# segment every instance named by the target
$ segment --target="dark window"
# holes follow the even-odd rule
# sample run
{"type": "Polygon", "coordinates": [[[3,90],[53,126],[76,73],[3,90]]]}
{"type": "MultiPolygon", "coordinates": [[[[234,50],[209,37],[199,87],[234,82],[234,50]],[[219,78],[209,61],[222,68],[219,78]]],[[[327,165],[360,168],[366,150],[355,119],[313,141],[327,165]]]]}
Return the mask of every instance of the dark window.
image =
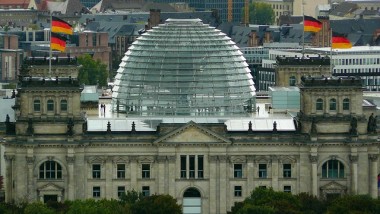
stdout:
{"type": "Polygon", "coordinates": [[[40,171],[39,178],[42,179],[61,179],[62,177],[62,168],[60,164],[55,161],[45,161],[44,163],[40,165],[40,171]]]}
{"type": "Polygon", "coordinates": [[[318,100],[317,98],[316,105],[316,110],[318,111],[319,110],[323,110],[323,101],[320,97],[318,100]]]}
{"type": "Polygon", "coordinates": [[[142,164],[142,178],[150,178],[150,164],[142,164]]]}
{"type": "Polygon", "coordinates": [[[242,169],[242,164],[234,164],[234,178],[242,178],[243,174],[242,169]]]}
{"type": "Polygon", "coordinates": [[[267,165],[265,164],[259,164],[259,178],[266,178],[267,176],[267,165]]]}
{"type": "Polygon", "coordinates": [[[61,107],[61,111],[67,111],[67,100],[61,100],[60,107],[61,105],[60,109],[61,107]]]}
{"type": "Polygon", "coordinates": [[[344,178],[344,164],[337,160],[329,160],[322,165],[322,178],[344,178]]]}
{"type": "Polygon", "coordinates": [[[40,111],[41,109],[41,104],[40,100],[34,100],[34,111],[40,111]]]}
{"type": "Polygon", "coordinates": [[[284,186],[284,192],[289,193],[291,193],[291,186],[284,186]]]}
{"type": "Polygon", "coordinates": [[[101,195],[100,187],[99,186],[95,186],[94,188],[93,186],[93,197],[95,198],[99,198],[101,195]]]}
{"type": "Polygon", "coordinates": [[[242,186],[234,186],[234,196],[237,197],[241,197],[242,195],[242,186]]]}
{"type": "Polygon", "coordinates": [[[47,103],[47,111],[54,111],[54,101],[52,100],[48,100],[47,103]]]}
{"type": "Polygon", "coordinates": [[[283,177],[286,178],[291,178],[291,164],[283,164],[283,177]]]}
{"type": "Polygon", "coordinates": [[[343,110],[349,110],[350,108],[350,100],[347,98],[346,97],[343,101],[343,110]]]}
{"type": "Polygon", "coordinates": [[[203,166],[203,157],[204,156],[200,155],[198,157],[198,178],[203,178],[203,169],[204,171],[203,166]]]}
{"type": "Polygon", "coordinates": [[[180,174],[181,178],[186,178],[187,175],[186,174],[187,168],[186,170],[187,164],[186,165],[187,161],[187,159],[186,161],[187,156],[182,156],[180,157],[181,161],[181,169],[180,174]]]}
{"type": "Polygon", "coordinates": [[[121,179],[124,178],[125,178],[125,170],[126,172],[125,168],[125,164],[117,164],[117,178],[121,179]]]}
{"type": "Polygon", "coordinates": [[[296,84],[296,78],[293,76],[292,75],[289,79],[289,86],[295,86],[296,84]]]}
{"type": "Polygon", "coordinates": [[[117,193],[118,197],[120,198],[125,192],[125,186],[118,186],[117,193]]]}
{"type": "Polygon", "coordinates": [[[329,110],[335,111],[336,109],[336,99],[332,98],[334,99],[330,99],[330,104],[329,102],[330,106],[329,110]]]}
{"type": "Polygon", "coordinates": [[[150,187],[148,186],[143,186],[142,189],[142,195],[145,196],[150,196],[150,187]]]}
{"type": "Polygon", "coordinates": [[[191,178],[195,178],[195,156],[191,155],[190,157],[189,155],[189,177],[191,178]]]}
{"type": "Polygon", "coordinates": [[[96,179],[100,179],[101,177],[101,165],[99,164],[93,164],[92,167],[92,178],[96,179]]]}

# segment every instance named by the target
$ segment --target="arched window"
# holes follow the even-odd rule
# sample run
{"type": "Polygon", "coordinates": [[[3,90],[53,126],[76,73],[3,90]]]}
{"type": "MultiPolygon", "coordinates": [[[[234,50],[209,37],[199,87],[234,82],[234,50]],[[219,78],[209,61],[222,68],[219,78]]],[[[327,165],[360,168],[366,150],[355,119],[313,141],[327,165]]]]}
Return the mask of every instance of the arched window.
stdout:
{"type": "Polygon", "coordinates": [[[34,106],[33,104],[34,108],[34,111],[38,111],[37,112],[41,110],[41,104],[40,100],[34,100],[34,106]]]}
{"type": "Polygon", "coordinates": [[[295,76],[291,76],[289,79],[289,86],[295,86],[296,84],[296,80],[295,76]]]}
{"type": "Polygon", "coordinates": [[[336,99],[332,98],[334,99],[330,99],[330,101],[329,105],[330,103],[329,107],[331,107],[328,109],[333,111],[336,110],[336,99]]]}
{"type": "Polygon", "coordinates": [[[47,111],[54,111],[54,101],[52,100],[48,100],[47,103],[47,111]]]}
{"type": "Polygon", "coordinates": [[[62,179],[62,168],[60,164],[55,161],[46,161],[40,165],[39,175],[39,179],[62,179]]]}
{"type": "Polygon", "coordinates": [[[344,173],[344,167],[343,163],[337,160],[329,160],[322,165],[322,178],[344,178],[345,174],[344,173]]]}
{"type": "Polygon", "coordinates": [[[343,110],[349,110],[350,108],[350,100],[347,98],[346,97],[343,101],[343,110]]]}
{"type": "Polygon", "coordinates": [[[67,111],[67,100],[61,100],[60,105],[61,112],[62,111],[67,111]]]}
{"type": "Polygon", "coordinates": [[[316,110],[318,111],[323,110],[323,99],[319,98],[318,98],[316,102],[316,110]]]}

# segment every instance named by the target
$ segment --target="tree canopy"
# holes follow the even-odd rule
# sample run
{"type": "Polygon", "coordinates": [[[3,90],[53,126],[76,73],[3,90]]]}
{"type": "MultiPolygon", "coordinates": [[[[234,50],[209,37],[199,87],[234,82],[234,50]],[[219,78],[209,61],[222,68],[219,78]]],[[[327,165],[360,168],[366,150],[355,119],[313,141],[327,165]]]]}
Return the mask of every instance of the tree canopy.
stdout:
{"type": "Polygon", "coordinates": [[[78,79],[81,84],[90,85],[107,86],[107,80],[108,76],[107,65],[103,63],[99,60],[94,60],[90,55],[86,54],[78,57],[78,62],[81,66],[80,71],[79,69],[78,79]]]}
{"type": "MultiPolygon", "coordinates": [[[[262,2],[254,2],[250,4],[249,5],[249,23],[254,24],[267,25],[274,24],[275,20],[275,15],[274,11],[271,6],[272,5],[262,2]]],[[[244,17],[244,8],[243,11],[243,16],[241,17],[244,17]]]]}

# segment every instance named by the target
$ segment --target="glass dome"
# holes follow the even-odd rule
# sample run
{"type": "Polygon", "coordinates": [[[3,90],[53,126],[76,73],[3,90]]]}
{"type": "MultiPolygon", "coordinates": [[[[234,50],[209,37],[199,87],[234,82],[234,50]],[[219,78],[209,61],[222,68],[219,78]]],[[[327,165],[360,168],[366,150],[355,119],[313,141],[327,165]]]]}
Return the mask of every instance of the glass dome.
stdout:
{"type": "Polygon", "coordinates": [[[219,30],[202,23],[201,19],[168,19],[165,23],[153,28],[140,36],[131,46],[123,58],[116,75],[113,90],[113,110],[139,116],[184,115],[196,116],[201,115],[214,115],[227,116],[241,114],[252,108],[252,104],[255,93],[255,89],[251,74],[243,54],[231,39],[219,30]]]}

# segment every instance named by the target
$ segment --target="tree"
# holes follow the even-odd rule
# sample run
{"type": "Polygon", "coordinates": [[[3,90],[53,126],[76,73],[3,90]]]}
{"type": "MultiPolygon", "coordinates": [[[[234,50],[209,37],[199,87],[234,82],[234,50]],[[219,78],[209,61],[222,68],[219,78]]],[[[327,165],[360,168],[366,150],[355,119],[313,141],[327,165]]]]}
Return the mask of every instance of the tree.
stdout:
{"type": "Polygon", "coordinates": [[[33,202],[35,203],[31,203],[26,206],[24,212],[26,214],[54,214],[55,212],[46,206],[47,205],[40,202],[33,202]]]}
{"type": "MultiPolygon", "coordinates": [[[[274,11],[271,6],[272,5],[262,2],[254,2],[249,5],[249,23],[256,24],[265,25],[269,25],[274,23],[275,21],[275,15],[274,11]]],[[[241,17],[244,17],[244,7],[242,11],[243,12],[243,16],[241,17]]]]}
{"type": "Polygon", "coordinates": [[[78,79],[81,84],[90,85],[107,86],[107,77],[108,79],[107,65],[106,65],[99,60],[94,60],[90,55],[86,54],[79,57],[78,58],[78,63],[83,66],[79,69],[78,79]]]}
{"type": "Polygon", "coordinates": [[[181,206],[177,204],[177,201],[172,196],[168,195],[152,195],[152,196],[141,198],[143,199],[139,200],[134,204],[131,207],[132,214],[169,214],[167,213],[174,214],[181,214],[182,212],[181,206]]]}
{"type": "Polygon", "coordinates": [[[123,204],[127,204],[132,205],[139,201],[140,200],[144,197],[141,192],[138,192],[134,190],[129,190],[125,193],[124,193],[120,196],[120,200],[123,204]]]}
{"type": "Polygon", "coordinates": [[[342,213],[353,214],[371,214],[380,213],[380,200],[371,198],[369,195],[345,195],[345,196],[337,198],[329,205],[327,209],[327,213],[332,214],[338,214],[342,213]]]}

